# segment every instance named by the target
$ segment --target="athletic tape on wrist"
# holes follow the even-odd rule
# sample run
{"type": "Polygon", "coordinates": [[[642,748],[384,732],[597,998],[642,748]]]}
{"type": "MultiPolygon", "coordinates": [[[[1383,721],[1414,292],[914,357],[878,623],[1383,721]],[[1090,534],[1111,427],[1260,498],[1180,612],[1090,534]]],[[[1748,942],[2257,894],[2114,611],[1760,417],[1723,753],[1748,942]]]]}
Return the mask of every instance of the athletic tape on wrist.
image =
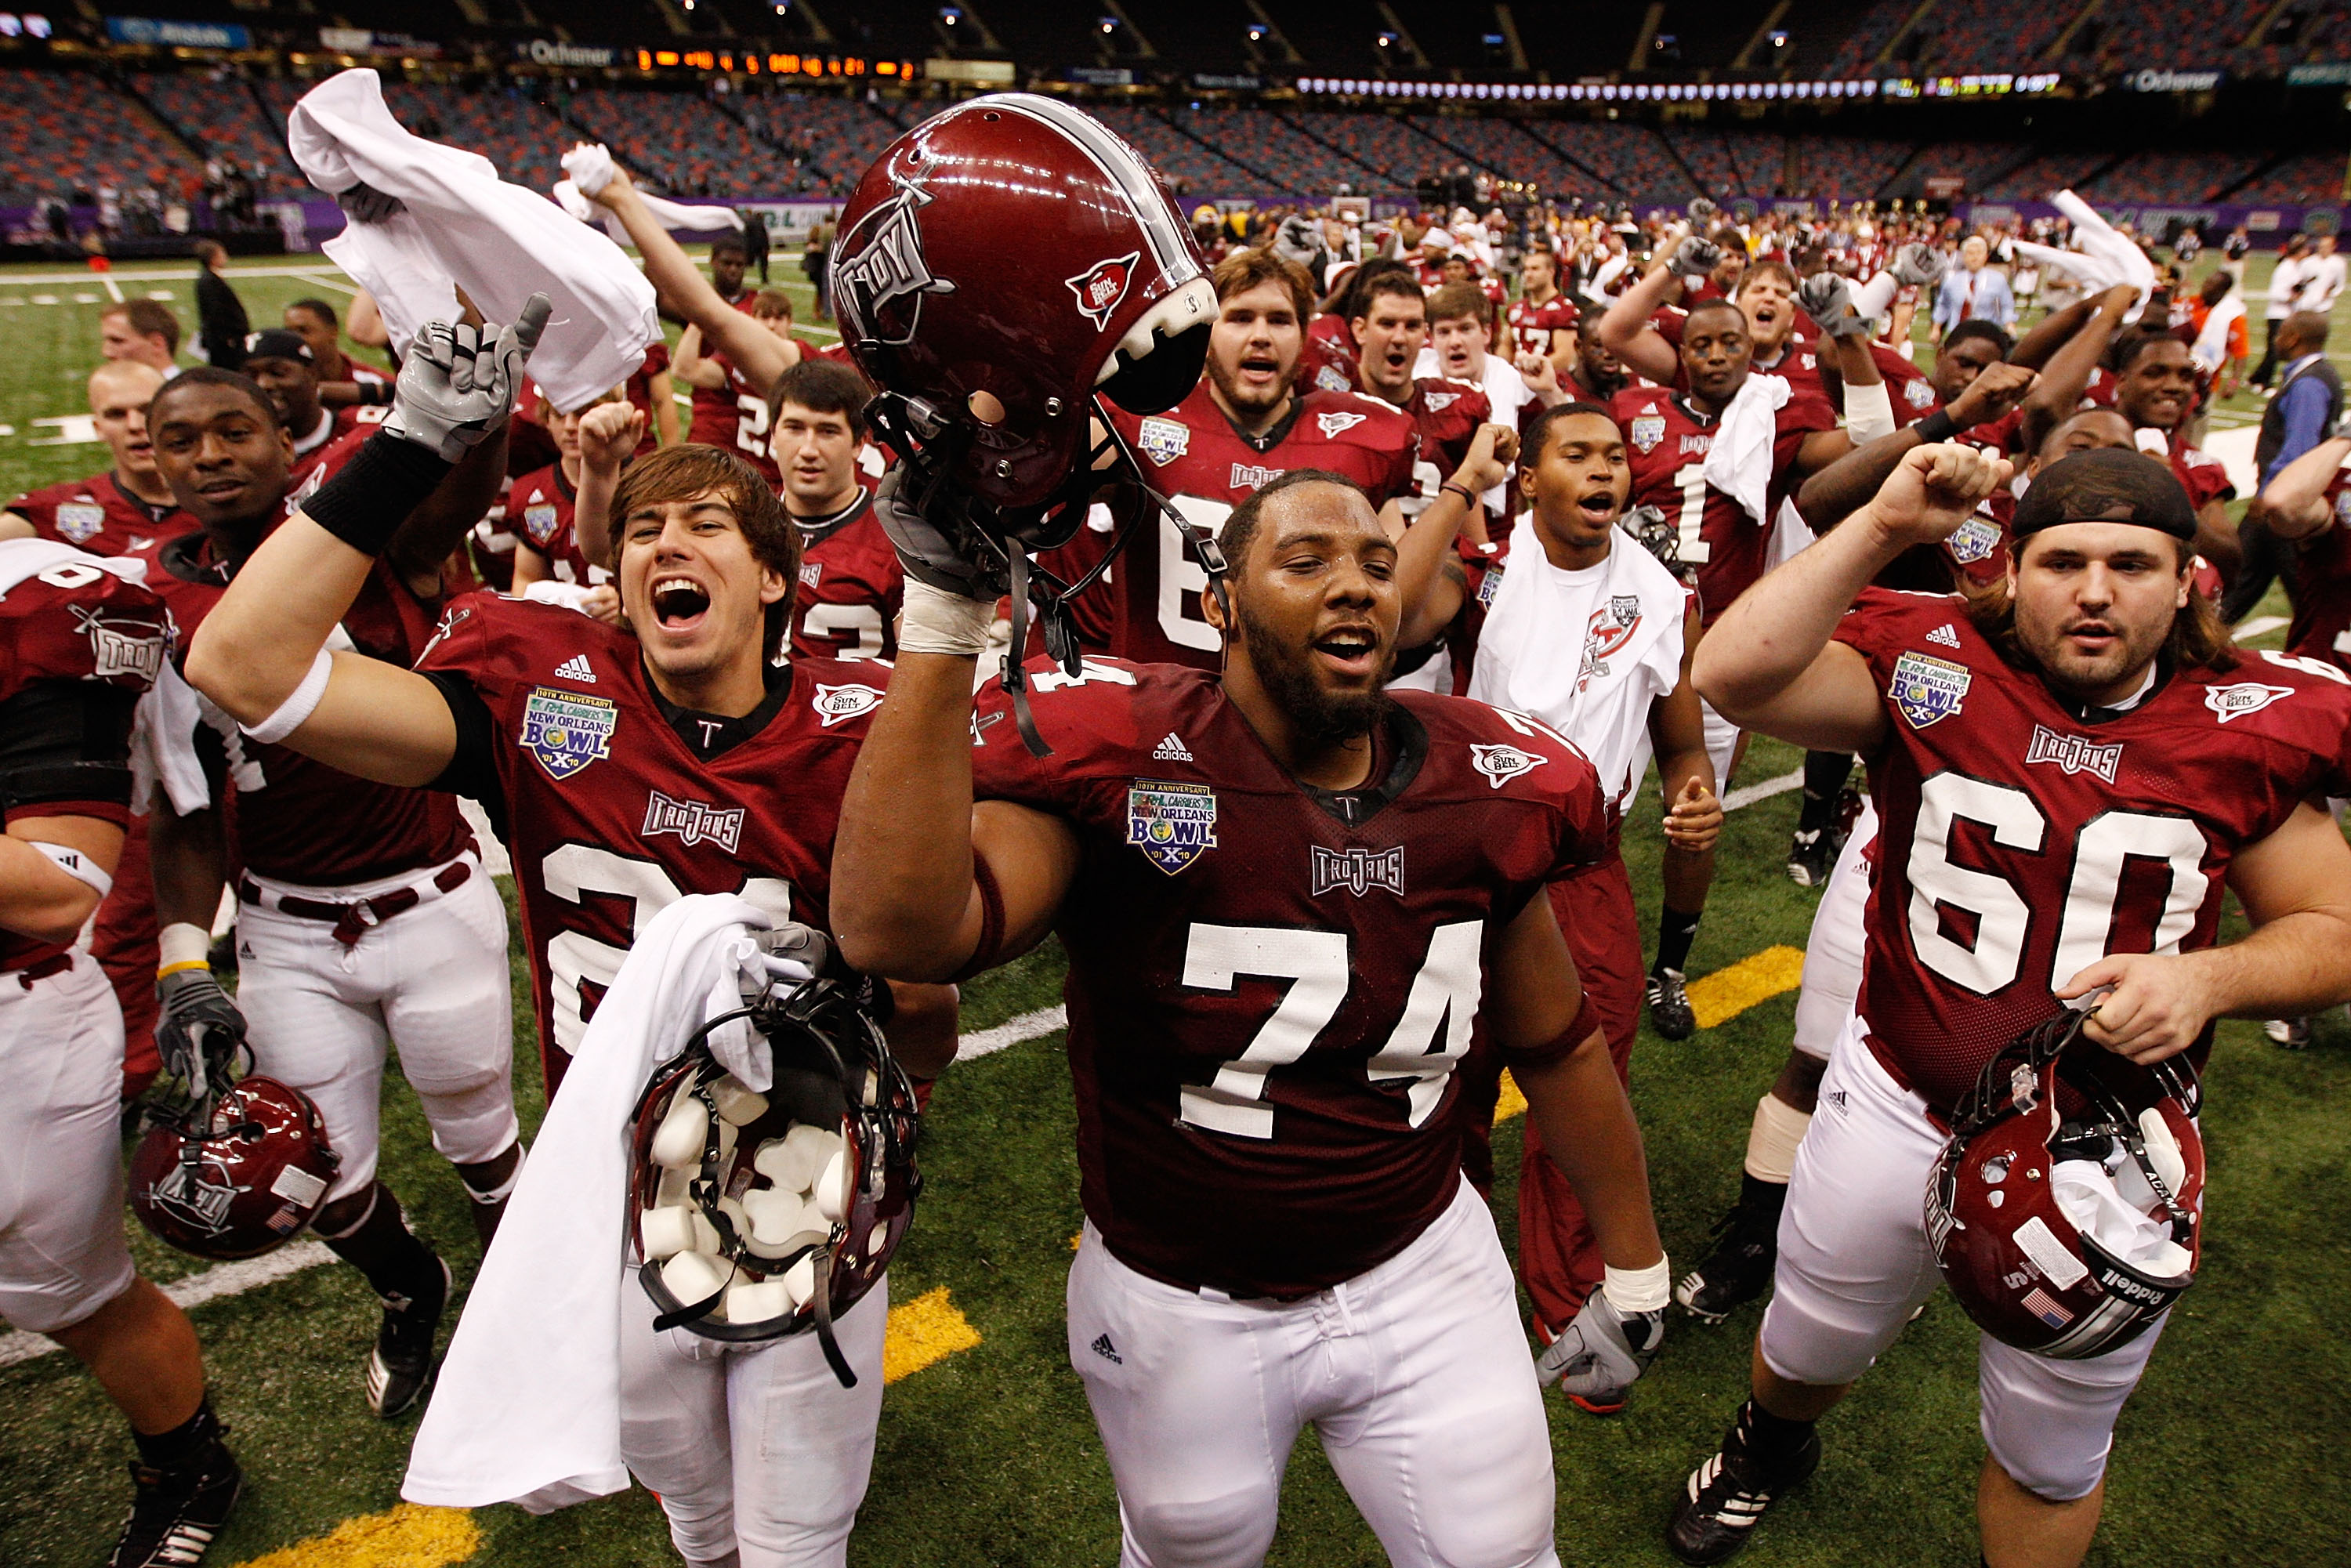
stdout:
{"type": "Polygon", "coordinates": [[[1793,1158],[1813,1117],[1768,1092],[1758,1103],[1744,1162],[1745,1172],[1758,1181],[1785,1185],[1792,1180],[1793,1158]]]}
{"type": "Polygon", "coordinates": [[[178,922],[163,927],[159,936],[159,976],[189,967],[208,967],[212,939],[209,929],[193,923],[178,922]]]}
{"type": "Polygon", "coordinates": [[[1663,1258],[1656,1264],[1646,1269],[1625,1270],[1604,1266],[1603,1291],[1611,1306],[1625,1314],[1663,1311],[1670,1300],[1671,1278],[1669,1260],[1663,1258]]]}
{"type": "Polygon", "coordinates": [[[332,664],[331,654],[322,647],[318,653],[304,678],[278,707],[256,725],[239,725],[244,734],[260,742],[274,744],[283,741],[313,715],[327,690],[332,664]]]}
{"type": "Polygon", "coordinates": [[[1845,387],[1845,412],[1847,433],[1855,445],[1863,445],[1894,433],[1896,426],[1888,388],[1881,382],[1871,386],[1848,382],[1845,387]]]}
{"type": "Polygon", "coordinates": [[[940,589],[910,577],[905,581],[898,643],[900,653],[936,653],[960,657],[977,657],[985,652],[995,616],[994,601],[981,601],[940,589]]]}
{"type": "Polygon", "coordinates": [[[358,449],[340,471],[298,505],[300,511],[337,538],[369,557],[379,556],[405,519],[438,486],[454,465],[434,451],[381,429],[358,449]]]}
{"type": "Polygon", "coordinates": [[[66,874],[96,890],[101,902],[110,894],[113,884],[112,876],[99,866],[83,852],[66,846],[41,841],[23,841],[45,856],[66,874]]]}

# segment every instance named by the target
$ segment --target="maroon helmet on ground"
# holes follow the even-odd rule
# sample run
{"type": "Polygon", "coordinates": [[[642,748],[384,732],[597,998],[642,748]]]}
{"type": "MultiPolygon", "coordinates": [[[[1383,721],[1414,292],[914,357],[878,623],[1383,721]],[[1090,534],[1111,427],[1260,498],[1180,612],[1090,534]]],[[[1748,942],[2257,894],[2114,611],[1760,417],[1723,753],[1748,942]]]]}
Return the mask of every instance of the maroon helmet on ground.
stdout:
{"type": "Polygon", "coordinates": [[[1987,1065],[1975,1091],[1959,1109],[1926,1196],[1926,1223],[1943,1276],[1968,1315],[1986,1333],[2011,1346],[2058,1359],[2081,1359],[2111,1351],[2144,1334],[2191,1282],[2199,1260],[2204,1154],[2195,1116],[2199,1092],[2191,1067],[2177,1057],[2147,1069],[2078,1038],[2089,1010],[2068,1010],[2022,1034],[1987,1065]],[[2086,1230],[2075,1218],[2094,1216],[2086,1230]]]}
{"type": "Polygon", "coordinates": [[[1079,109],[1041,96],[1005,93],[977,98],[935,116],[893,143],[866,172],[841,216],[827,277],[847,350],[871,382],[906,401],[957,445],[946,476],[987,505],[1013,513],[1047,505],[1068,482],[1085,447],[1095,392],[1138,414],[1170,409],[1196,385],[1217,305],[1186,223],[1160,178],[1130,145],[1079,109]]]}
{"type": "Polygon", "coordinates": [[[140,1221],[157,1238],[183,1252],[219,1260],[245,1260],[273,1250],[300,1231],[323,1205],[341,1160],[328,1144],[320,1113],[304,1093],[267,1077],[247,1076],[230,1088],[160,1119],[145,1133],[130,1163],[130,1202],[140,1221]]]}

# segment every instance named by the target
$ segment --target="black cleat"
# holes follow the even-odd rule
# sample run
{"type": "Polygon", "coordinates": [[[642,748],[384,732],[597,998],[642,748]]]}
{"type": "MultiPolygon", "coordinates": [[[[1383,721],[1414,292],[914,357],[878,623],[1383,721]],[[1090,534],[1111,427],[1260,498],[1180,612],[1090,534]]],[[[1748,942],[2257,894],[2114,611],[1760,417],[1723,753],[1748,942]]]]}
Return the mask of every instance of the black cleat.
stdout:
{"type": "Polygon", "coordinates": [[[1781,1466],[1767,1467],[1747,1448],[1744,1419],[1727,1437],[1723,1448],[1693,1470],[1677,1504],[1666,1538],[1670,1551],[1684,1563],[1701,1565],[1719,1563],[1734,1556],[1747,1542],[1756,1523],[1772,1502],[1811,1476],[1817,1468],[1823,1449],[1816,1433],[1808,1435],[1802,1446],[1781,1466]]]}
{"type": "Polygon", "coordinates": [[[366,1387],[370,1407],[381,1419],[392,1420],[413,1409],[429,1387],[438,1365],[434,1353],[438,1326],[451,1290],[451,1275],[445,1262],[434,1257],[433,1281],[427,1292],[414,1297],[382,1296],[383,1312],[377,1343],[371,1352],[366,1374],[366,1387]]]}
{"type": "Polygon", "coordinates": [[[1663,967],[1652,970],[1646,980],[1646,998],[1650,1025],[1656,1033],[1668,1041],[1687,1040],[1698,1027],[1687,992],[1685,977],[1680,971],[1663,967]]]}
{"type": "Polygon", "coordinates": [[[1675,1300],[1687,1311],[1709,1323],[1719,1323],[1740,1306],[1761,1297],[1771,1285],[1776,1260],[1776,1234],[1780,1217],[1776,1205],[1770,1207],[1742,1197],[1714,1225],[1715,1244],[1708,1254],[1675,1286],[1675,1300]]]}
{"type": "Polygon", "coordinates": [[[1817,888],[1824,885],[1835,862],[1839,848],[1838,836],[1831,828],[1797,831],[1792,836],[1786,869],[1790,880],[1801,888],[1817,888]]]}
{"type": "Polygon", "coordinates": [[[234,1508],[241,1489],[242,1472],[225,1446],[215,1437],[187,1461],[164,1469],[133,1462],[130,1468],[135,1487],[133,1506],[107,1568],[182,1568],[200,1563],[234,1508]]]}

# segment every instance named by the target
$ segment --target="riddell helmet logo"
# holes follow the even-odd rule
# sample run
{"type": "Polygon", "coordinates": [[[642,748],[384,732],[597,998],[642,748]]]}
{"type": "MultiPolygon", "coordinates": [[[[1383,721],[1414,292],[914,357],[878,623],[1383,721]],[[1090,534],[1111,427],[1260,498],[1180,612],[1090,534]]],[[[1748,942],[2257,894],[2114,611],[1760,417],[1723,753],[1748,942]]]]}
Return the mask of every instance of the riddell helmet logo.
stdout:
{"type": "Polygon", "coordinates": [[[918,213],[935,198],[920,186],[920,171],[889,176],[898,193],[864,216],[841,246],[847,257],[831,267],[831,282],[853,340],[899,346],[914,340],[923,295],[955,293],[956,285],[934,276],[924,254],[918,213]],[[894,309],[888,308],[901,300],[912,301],[894,309]]]}
{"type": "Polygon", "coordinates": [[[1099,262],[1081,275],[1064,280],[1076,298],[1079,312],[1099,329],[1105,327],[1113,311],[1119,306],[1129,287],[1139,256],[1139,251],[1099,262]]]}

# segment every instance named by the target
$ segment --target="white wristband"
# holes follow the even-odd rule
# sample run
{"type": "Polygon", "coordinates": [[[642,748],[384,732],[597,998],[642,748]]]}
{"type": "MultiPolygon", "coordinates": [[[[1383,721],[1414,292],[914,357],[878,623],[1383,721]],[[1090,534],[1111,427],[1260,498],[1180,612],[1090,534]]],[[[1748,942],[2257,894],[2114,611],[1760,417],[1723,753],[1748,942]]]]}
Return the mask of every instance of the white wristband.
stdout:
{"type": "Polygon", "coordinates": [[[1671,1283],[1669,1260],[1662,1257],[1657,1264],[1643,1270],[1623,1270],[1604,1266],[1603,1291],[1610,1305],[1619,1312],[1628,1314],[1663,1311],[1670,1300],[1671,1283]]]}
{"type": "Polygon", "coordinates": [[[270,744],[281,742],[312,716],[325,695],[331,672],[332,655],[322,646],[301,682],[277,708],[257,724],[239,725],[244,734],[258,741],[270,744]]]}
{"type": "Polygon", "coordinates": [[[905,580],[902,614],[897,641],[900,653],[935,653],[961,657],[977,657],[985,652],[995,616],[995,603],[948,591],[910,577],[905,580]]]}
{"type": "Polygon", "coordinates": [[[41,841],[23,841],[28,842],[31,848],[43,854],[68,875],[96,890],[101,904],[111,892],[113,880],[110,873],[100,868],[84,852],[72,848],[41,841]]]}
{"type": "Polygon", "coordinates": [[[1845,386],[1845,414],[1847,434],[1854,444],[1859,446],[1894,433],[1896,427],[1888,388],[1881,382],[1866,385],[1847,382],[1845,386]]]}
{"type": "Polygon", "coordinates": [[[163,927],[159,936],[159,973],[186,967],[208,967],[212,940],[211,933],[205,927],[193,923],[178,922],[163,927]]]}

